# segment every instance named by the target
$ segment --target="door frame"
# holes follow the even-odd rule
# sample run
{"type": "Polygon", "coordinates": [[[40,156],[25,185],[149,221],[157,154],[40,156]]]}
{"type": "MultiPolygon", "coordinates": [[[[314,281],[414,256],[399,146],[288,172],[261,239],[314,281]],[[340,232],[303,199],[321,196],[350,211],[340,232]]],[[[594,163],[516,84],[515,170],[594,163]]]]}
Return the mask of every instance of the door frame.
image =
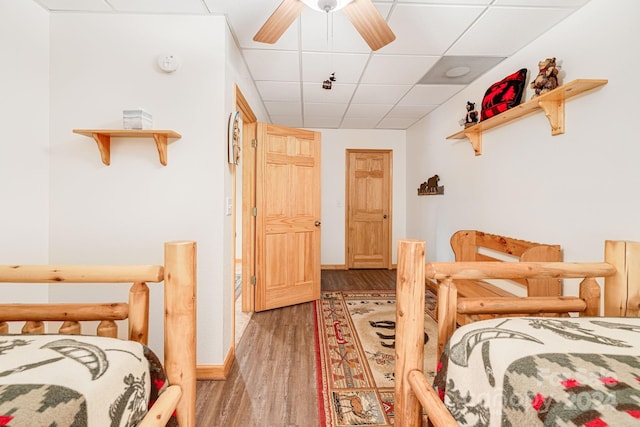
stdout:
{"type": "Polygon", "coordinates": [[[349,252],[350,246],[349,231],[350,217],[349,212],[350,190],[350,165],[349,158],[351,153],[378,153],[382,152],[389,153],[389,195],[387,208],[389,217],[387,223],[388,242],[386,268],[393,269],[392,258],[392,246],[393,236],[392,232],[393,216],[393,149],[364,149],[346,149],[345,153],[345,254],[345,269],[349,270],[349,252]]]}
{"type": "MultiPolygon", "coordinates": [[[[251,145],[256,136],[256,127],[257,119],[254,113],[239,87],[235,84],[236,109],[240,111],[243,119],[242,146],[241,154],[242,158],[242,206],[241,210],[242,220],[242,279],[241,283],[242,301],[242,312],[255,312],[255,297],[251,281],[251,277],[255,276],[255,218],[250,213],[255,204],[255,150],[251,145]]],[[[235,245],[236,241],[236,221],[234,216],[233,222],[234,226],[234,259],[236,251],[235,245]]],[[[236,198],[236,177],[234,172],[233,183],[233,197],[236,198]]],[[[235,199],[233,205],[238,206],[235,199]]],[[[234,260],[234,276],[235,274],[235,258],[234,260]]],[[[235,303],[231,306],[235,307],[235,303]]]]}

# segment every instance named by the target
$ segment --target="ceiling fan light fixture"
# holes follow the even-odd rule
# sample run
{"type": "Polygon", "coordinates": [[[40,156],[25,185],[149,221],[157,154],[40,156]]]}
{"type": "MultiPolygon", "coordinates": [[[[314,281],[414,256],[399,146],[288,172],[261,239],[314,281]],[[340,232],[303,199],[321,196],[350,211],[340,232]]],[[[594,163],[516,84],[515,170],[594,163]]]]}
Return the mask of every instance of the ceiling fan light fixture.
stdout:
{"type": "Polygon", "coordinates": [[[327,13],[336,11],[341,9],[351,2],[353,0],[300,0],[309,7],[314,10],[327,13]]]}
{"type": "Polygon", "coordinates": [[[337,7],[337,0],[318,0],[318,7],[328,13],[337,7]]]}

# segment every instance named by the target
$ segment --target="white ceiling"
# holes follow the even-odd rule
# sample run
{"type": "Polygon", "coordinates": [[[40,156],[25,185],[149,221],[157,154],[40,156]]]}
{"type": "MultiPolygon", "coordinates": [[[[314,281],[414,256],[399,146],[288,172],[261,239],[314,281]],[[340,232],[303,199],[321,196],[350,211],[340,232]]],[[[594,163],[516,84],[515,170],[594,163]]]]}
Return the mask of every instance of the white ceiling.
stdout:
{"type": "Polygon", "coordinates": [[[225,15],[272,122],[292,127],[333,128],[406,129],[462,89],[464,85],[454,78],[451,84],[423,84],[420,79],[444,56],[474,56],[502,58],[510,56],[561,21],[590,0],[374,0],[375,5],[396,35],[395,41],[373,53],[341,11],[327,14],[306,8],[300,16],[273,46],[252,41],[254,35],[282,0],[33,0],[51,11],[87,11],[103,13],[220,14],[225,15]],[[322,89],[322,83],[334,71],[336,79],[331,90],[322,89]]]}

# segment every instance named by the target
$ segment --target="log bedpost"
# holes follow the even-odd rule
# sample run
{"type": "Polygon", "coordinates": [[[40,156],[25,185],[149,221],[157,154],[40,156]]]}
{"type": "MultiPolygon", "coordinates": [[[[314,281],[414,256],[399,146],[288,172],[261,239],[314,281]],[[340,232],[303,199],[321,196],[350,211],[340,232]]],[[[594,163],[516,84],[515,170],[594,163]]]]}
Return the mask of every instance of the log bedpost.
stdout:
{"type": "Polygon", "coordinates": [[[81,333],[81,324],[77,321],[64,321],[60,328],[59,327],[59,332],[60,334],[71,335],[80,335],[81,333]]]}
{"type": "Polygon", "coordinates": [[[149,289],[145,282],[135,282],[130,289],[129,294],[129,313],[128,328],[129,340],[135,341],[148,346],[149,324],[149,289]]]}
{"type": "Polygon", "coordinates": [[[616,274],[609,277],[605,277],[604,296],[605,294],[604,316],[640,317],[640,242],[622,241],[617,241],[607,240],[605,243],[605,261],[613,265],[616,269],[616,274]]]}
{"type": "Polygon", "coordinates": [[[115,321],[111,320],[101,320],[98,326],[96,334],[97,336],[114,338],[118,338],[118,327],[115,321]]]}
{"type": "Polygon", "coordinates": [[[448,340],[456,329],[457,289],[454,282],[451,278],[446,278],[439,285],[437,300],[438,310],[438,343],[437,360],[439,361],[441,355],[448,340]]]}
{"type": "Polygon", "coordinates": [[[424,371],[424,327],[425,305],[425,242],[414,240],[399,240],[396,291],[396,336],[403,339],[396,339],[395,378],[395,427],[414,427],[419,425],[421,407],[416,395],[412,392],[408,377],[410,372],[414,370],[424,371]]]}
{"type": "Polygon", "coordinates": [[[41,321],[26,321],[21,331],[23,335],[24,334],[44,334],[45,332],[44,323],[41,321]]]}
{"type": "Polygon", "coordinates": [[[582,316],[595,317],[600,317],[601,291],[599,284],[594,277],[587,277],[579,284],[579,297],[586,302],[586,310],[578,315],[582,316]]]}
{"type": "Polygon", "coordinates": [[[195,427],[196,379],[196,243],[191,241],[165,242],[164,275],[164,292],[165,318],[164,322],[165,336],[164,354],[167,377],[170,385],[181,385],[182,396],[177,406],[177,420],[180,427],[195,427]]]}

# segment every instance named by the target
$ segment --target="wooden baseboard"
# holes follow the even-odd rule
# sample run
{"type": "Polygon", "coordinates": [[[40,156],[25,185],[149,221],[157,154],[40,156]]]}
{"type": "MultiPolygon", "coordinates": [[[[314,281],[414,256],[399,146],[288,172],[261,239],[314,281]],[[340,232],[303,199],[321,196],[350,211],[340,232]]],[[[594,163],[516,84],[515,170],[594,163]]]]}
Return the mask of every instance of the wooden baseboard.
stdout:
{"type": "Polygon", "coordinates": [[[343,264],[344,265],[321,265],[321,269],[326,270],[347,270],[347,266],[343,264]]]}
{"type": "MultiPolygon", "coordinates": [[[[333,265],[329,264],[331,265],[321,265],[321,269],[324,270],[348,270],[347,266],[345,264],[341,265],[333,265]]],[[[387,269],[394,270],[392,269],[397,269],[397,264],[393,264],[387,269]]]]}
{"type": "Polygon", "coordinates": [[[233,347],[231,347],[226,357],[223,365],[196,365],[196,376],[197,380],[226,380],[232,367],[235,360],[235,351],[233,347]]]}

